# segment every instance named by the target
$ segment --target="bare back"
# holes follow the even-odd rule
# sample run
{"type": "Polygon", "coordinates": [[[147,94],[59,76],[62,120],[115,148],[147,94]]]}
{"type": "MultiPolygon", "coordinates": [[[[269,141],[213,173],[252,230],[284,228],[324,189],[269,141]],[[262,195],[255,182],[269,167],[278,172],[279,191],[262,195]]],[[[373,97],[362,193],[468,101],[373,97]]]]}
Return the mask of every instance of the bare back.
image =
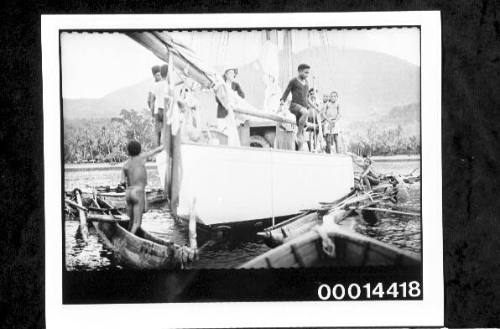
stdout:
{"type": "Polygon", "coordinates": [[[126,180],[127,186],[139,186],[143,188],[147,185],[147,174],[145,165],[146,161],[145,157],[138,155],[140,156],[131,157],[124,165],[123,169],[126,180]]]}

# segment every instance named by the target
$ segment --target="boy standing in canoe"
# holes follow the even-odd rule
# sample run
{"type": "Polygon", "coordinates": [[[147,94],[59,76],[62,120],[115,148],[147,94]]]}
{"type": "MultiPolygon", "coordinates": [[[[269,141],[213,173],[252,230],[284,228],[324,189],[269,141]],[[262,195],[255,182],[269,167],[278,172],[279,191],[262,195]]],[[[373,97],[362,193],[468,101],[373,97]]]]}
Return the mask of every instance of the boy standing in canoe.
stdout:
{"type": "Polygon", "coordinates": [[[141,152],[141,144],[135,140],[131,140],[127,145],[127,150],[129,155],[129,159],[125,163],[122,170],[122,184],[126,184],[126,194],[127,212],[130,220],[129,225],[129,231],[134,234],[141,225],[142,217],[145,207],[145,188],[147,184],[147,173],[145,165],[148,158],[160,152],[165,148],[162,145],[148,152],[141,152]]]}

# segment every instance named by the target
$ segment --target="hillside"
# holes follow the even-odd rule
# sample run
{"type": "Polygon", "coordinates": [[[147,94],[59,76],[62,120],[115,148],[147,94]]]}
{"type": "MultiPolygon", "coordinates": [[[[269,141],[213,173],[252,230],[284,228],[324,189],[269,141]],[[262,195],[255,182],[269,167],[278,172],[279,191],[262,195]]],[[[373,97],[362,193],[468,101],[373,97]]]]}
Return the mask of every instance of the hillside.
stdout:
{"type": "MultiPolygon", "coordinates": [[[[419,67],[389,55],[369,51],[349,49],[332,49],[331,53],[319,48],[311,48],[294,55],[293,62],[294,67],[303,62],[308,63],[312,66],[312,74],[315,78],[316,87],[321,92],[335,90],[339,91],[344,117],[347,122],[364,121],[373,115],[378,116],[386,114],[394,108],[403,104],[411,104],[420,102],[420,82],[419,67]]],[[[121,109],[140,109],[145,107],[146,96],[150,81],[146,80],[125,88],[120,89],[99,99],[63,99],[63,110],[65,118],[111,117],[118,115],[121,109]]],[[[263,105],[264,85],[262,78],[262,71],[257,61],[239,68],[239,74],[238,79],[250,103],[259,108],[263,105]]],[[[210,95],[202,95],[201,100],[206,103],[204,107],[206,120],[212,120],[215,116],[215,103],[210,95]]]]}
{"type": "Polygon", "coordinates": [[[63,112],[64,118],[72,119],[79,118],[88,118],[92,117],[101,118],[108,118],[118,116],[122,108],[123,109],[131,109],[140,110],[147,107],[147,95],[151,82],[150,80],[145,80],[131,86],[120,89],[99,99],[63,99],[63,112]]]}
{"type": "Polygon", "coordinates": [[[352,121],[344,125],[345,131],[348,135],[366,135],[370,127],[374,127],[378,130],[382,131],[384,130],[402,128],[403,135],[408,136],[420,136],[420,103],[413,103],[405,105],[393,107],[388,113],[382,114],[373,114],[364,119],[352,121]]]}

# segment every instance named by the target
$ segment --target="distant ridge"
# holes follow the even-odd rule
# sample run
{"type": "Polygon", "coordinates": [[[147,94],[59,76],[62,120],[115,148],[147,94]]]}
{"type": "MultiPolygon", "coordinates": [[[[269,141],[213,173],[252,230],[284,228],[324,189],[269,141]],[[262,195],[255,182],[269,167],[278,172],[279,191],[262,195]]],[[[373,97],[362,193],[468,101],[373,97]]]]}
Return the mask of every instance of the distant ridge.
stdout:
{"type": "MultiPolygon", "coordinates": [[[[396,107],[420,102],[420,68],[408,62],[386,54],[363,50],[333,48],[330,52],[320,48],[309,48],[294,55],[293,60],[294,67],[303,62],[308,63],[312,66],[312,74],[315,78],[316,87],[322,92],[335,90],[339,92],[343,115],[347,122],[366,121],[374,114],[378,117],[387,114],[396,107]]],[[[108,118],[119,115],[121,109],[131,109],[140,110],[146,107],[146,97],[151,81],[145,80],[131,86],[120,89],[99,99],[63,99],[63,106],[64,118],[70,119],[79,118],[108,118]]],[[[263,103],[264,87],[260,65],[257,61],[239,68],[238,79],[247,96],[247,100],[257,108],[261,108],[263,103]]],[[[204,116],[207,120],[213,120],[215,116],[215,104],[209,95],[204,95],[200,101],[205,101],[204,116]]]]}
{"type": "Polygon", "coordinates": [[[64,118],[72,119],[81,118],[88,118],[92,117],[97,118],[110,118],[118,115],[122,109],[134,109],[139,111],[147,107],[147,95],[151,82],[149,79],[127,87],[117,90],[98,99],[63,99],[63,114],[64,118]]]}

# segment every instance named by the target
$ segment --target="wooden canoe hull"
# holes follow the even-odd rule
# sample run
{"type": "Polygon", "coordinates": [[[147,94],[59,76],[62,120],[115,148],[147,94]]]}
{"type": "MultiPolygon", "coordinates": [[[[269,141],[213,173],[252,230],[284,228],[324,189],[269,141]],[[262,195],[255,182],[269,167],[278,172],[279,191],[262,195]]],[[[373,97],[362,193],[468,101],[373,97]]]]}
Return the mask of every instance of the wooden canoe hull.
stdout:
{"type": "MultiPolygon", "coordinates": [[[[309,231],[315,226],[323,223],[323,221],[316,211],[299,215],[267,229],[257,234],[264,238],[264,242],[270,247],[275,247],[295,238],[309,231]]],[[[333,223],[337,223],[347,217],[353,211],[349,210],[339,209],[329,216],[333,223]]]]}
{"type": "MultiPolygon", "coordinates": [[[[176,203],[171,205],[172,212],[178,217],[188,219],[196,199],[194,209],[199,223],[209,226],[250,221],[258,219],[290,216],[299,213],[304,209],[316,208],[319,201],[328,201],[335,200],[347,194],[353,186],[353,169],[351,157],[342,155],[330,155],[259,148],[220,146],[182,143],[177,154],[182,158],[175,162],[178,166],[173,168],[172,199],[176,203]]],[[[161,153],[156,159],[162,185],[166,166],[165,155],[161,153]]]]}
{"type": "Polygon", "coordinates": [[[106,246],[111,249],[119,262],[129,267],[141,269],[167,269],[180,268],[180,263],[176,261],[178,254],[179,247],[173,243],[159,238],[140,228],[136,235],[132,234],[119,224],[112,222],[92,222],[93,225],[106,246]]]}
{"type": "Polygon", "coordinates": [[[269,251],[242,265],[241,268],[288,268],[311,267],[349,267],[372,266],[419,266],[421,263],[421,257],[417,254],[391,246],[376,240],[342,228],[336,225],[323,226],[325,233],[333,243],[335,247],[335,256],[331,257],[324,253],[322,247],[322,239],[316,229],[314,229],[276,248],[269,251]]]}
{"type": "MultiPolygon", "coordinates": [[[[126,209],[126,205],[125,192],[97,192],[100,198],[108,203],[112,206],[118,209],[126,209]]],[[[164,193],[163,189],[157,189],[151,190],[146,192],[146,201],[147,205],[159,204],[166,201],[167,199],[164,193]]],[[[92,192],[87,192],[82,192],[82,197],[92,197],[92,192]]]]}

